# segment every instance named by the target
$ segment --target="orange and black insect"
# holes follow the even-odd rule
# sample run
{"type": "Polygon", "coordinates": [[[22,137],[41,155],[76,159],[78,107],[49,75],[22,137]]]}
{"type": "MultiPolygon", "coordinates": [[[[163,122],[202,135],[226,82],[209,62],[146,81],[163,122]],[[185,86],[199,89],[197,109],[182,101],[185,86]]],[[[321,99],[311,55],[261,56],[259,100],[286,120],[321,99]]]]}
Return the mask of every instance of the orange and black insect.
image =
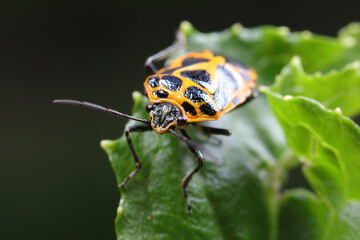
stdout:
{"type": "MultiPolygon", "coordinates": [[[[150,101],[146,108],[149,115],[149,120],[136,118],[96,104],[72,100],[54,100],[55,104],[76,105],[108,113],[141,122],[144,124],[128,127],[125,131],[125,135],[137,168],[119,185],[122,187],[137,174],[141,167],[141,163],[130,138],[129,134],[133,132],[143,132],[152,130],[159,134],[169,133],[185,142],[198,161],[197,167],[183,178],[181,186],[187,206],[187,212],[191,212],[191,207],[187,195],[186,187],[194,175],[201,169],[204,159],[199,146],[190,137],[185,130],[186,126],[197,122],[215,120],[235,108],[253,99],[255,84],[257,76],[254,70],[244,65],[215,54],[208,50],[204,50],[200,52],[190,52],[173,60],[169,65],[159,70],[153,65],[154,61],[162,60],[183,46],[183,41],[177,43],[162,51],[148,58],[145,65],[149,75],[144,84],[146,94],[150,101]],[[182,134],[176,133],[177,129],[182,134]]],[[[208,127],[197,125],[203,132],[229,136],[232,131],[225,129],[208,127]]]]}

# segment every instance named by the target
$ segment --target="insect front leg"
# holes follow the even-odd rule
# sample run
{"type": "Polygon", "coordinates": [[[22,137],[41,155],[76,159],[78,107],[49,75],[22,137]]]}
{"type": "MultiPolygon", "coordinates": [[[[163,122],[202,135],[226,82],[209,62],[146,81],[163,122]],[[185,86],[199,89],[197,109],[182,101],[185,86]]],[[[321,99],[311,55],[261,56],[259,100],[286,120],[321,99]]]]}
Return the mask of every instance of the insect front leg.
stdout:
{"type": "Polygon", "coordinates": [[[143,124],[145,125],[140,125],[132,126],[128,127],[125,131],[125,135],[129,146],[131,150],[133,158],[135,163],[136,169],[130,173],[128,177],[124,179],[124,180],[120,185],[119,183],[119,187],[123,188],[129,180],[133,179],[136,174],[138,173],[142,166],[139,158],[135,150],[130,137],[130,133],[133,132],[144,132],[152,130],[151,125],[147,124],[143,124]]]}
{"type": "MultiPolygon", "coordinates": [[[[195,123],[191,123],[195,126],[195,128],[199,129],[201,133],[208,137],[211,135],[220,135],[229,136],[232,134],[231,130],[227,129],[217,128],[205,126],[199,125],[195,123]]],[[[222,142],[222,140],[216,136],[213,136],[211,139],[215,141],[216,143],[220,145],[222,142]]]]}
{"type": "Polygon", "coordinates": [[[203,132],[203,133],[210,134],[220,135],[229,136],[232,134],[231,131],[232,130],[226,129],[218,128],[203,126],[193,123],[195,126],[197,128],[203,132]]]}
{"type": "MultiPolygon", "coordinates": [[[[198,160],[198,164],[197,166],[192,172],[185,176],[182,180],[181,186],[183,191],[184,196],[187,206],[187,213],[191,213],[192,211],[190,202],[188,199],[187,187],[189,183],[193,177],[197,172],[199,172],[203,165],[203,161],[204,159],[202,154],[199,149],[196,148],[192,146],[187,143],[187,145],[190,150],[196,158],[197,162],[198,160]]],[[[181,130],[181,132],[186,138],[191,139],[189,135],[187,134],[185,130],[181,130]]]]}
{"type": "Polygon", "coordinates": [[[147,58],[147,59],[145,63],[145,68],[150,76],[154,74],[158,71],[153,62],[159,61],[163,60],[173,53],[185,47],[186,39],[183,33],[179,31],[178,31],[176,35],[176,37],[177,41],[172,45],[161,51],[147,58]]]}

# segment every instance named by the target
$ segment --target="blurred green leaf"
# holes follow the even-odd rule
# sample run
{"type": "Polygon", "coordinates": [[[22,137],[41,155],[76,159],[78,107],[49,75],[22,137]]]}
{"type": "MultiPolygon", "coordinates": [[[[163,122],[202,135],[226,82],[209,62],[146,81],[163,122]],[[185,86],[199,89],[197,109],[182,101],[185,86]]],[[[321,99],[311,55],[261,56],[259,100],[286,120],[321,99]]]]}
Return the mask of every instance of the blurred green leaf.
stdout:
{"type": "MultiPolygon", "coordinates": [[[[297,223],[299,228],[307,228],[307,234],[316,233],[312,239],[360,239],[360,198],[360,129],[353,121],[341,115],[339,110],[327,110],[321,104],[305,97],[284,96],[265,87],[261,90],[266,94],[273,112],[284,130],[288,144],[300,158],[304,165],[303,172],[318,197],[316,201],[307,194],[300,194],[296,192],[289,193],[285,198],[280,215],[288,218],[279,220],[287,226],[289,220],[297,223]],[[298,214],[292,214],[293,219],[289,219],[288,209],[291,209],[298,214]],[[308,224],[312,222],[326,222],[326,227],[321,224],[308,224]]],[[[305,234],[295,235],[294,228],[282,227],[280,236],[294,235],[293,239],[310,239],[305,234]]]]}
{"type": "MultiPolygon", "coordinates": [[[[187,48],[171,57],[193,50],[200,50],[206,48],[244,63],[255,68],[259,75],[259,84],[271,84],[284,66],[296,55],[301,59],[304,71],[299,61],[294,61],[283,70],[275,87],[264,90],[281,127],[274,117],[264,96],[260,96],[248,104],[207,125],[232,129],[233,136],[209,138],[200,134],[190,125],[187,130],[194,139],[222,160],[218,165],[207,158],[201,172],[193,178],[188,188],[194,213],[190,215],[185,214],[186,206],[180,187],[181,179],[196,166],[196,161],[184,144],[168,134],[159,135],[153,132],[131,134],[133,142],[144,167],[122,192],[116,220],[117,239],[278,239],[326,239],[331,236],[335,239],[354,239],[359,230],[358,208],[359,181],[358,145],[357,126],[337,112],[326,110],[312,100],[302,97],[284,100],[279,93],[299,95],[307,95],[325,103],[327,107],[340,106],[349,116],[359,112],[359,103],[351,104],[358,96],[358,68],[356,64],[340,69],[360,56],[358,24],[352,24],[342,30],[338,38],[325,37],[306,32],[292,33],[285,27],[264,26],[248,29],[236,24],[229,29],[216,33],[200,33],[185,21],[179,28],[187,37],[187,48]],[[286,143],[282,127],[290,148],[307,163],[305,174],[315,191],[316,195],[304,190],[289,191],[282,197],[281,190],[288,169],[300,164],[286,143]],[[339,72],[312,76],[304,73],[327,72],[334,68],[339,72]],[[320,81],[331,88],[323,92],[320,81]],[[344,93],[333,96],[337,88],[344,93]],[[343,77],[350,77],[347,82],[343,84],[343,77]]],[[[109,157],[119,185],[135,167],[125,137],[114,141],[104,140],[102,145],[109,157]]],[[[145,109],[148,100],[135,92],[133,115],[148,119],[145,109]]],[[[137,124],[131,121],[126,126],[137,124]]]]}
{"type": "Polygon", "coordinates": [[[279,235],[278,239],[282,240],[295,239],[293,240],[301,239],[305,240],[326,239],[328,238],[322,238],[326,232],[328,220],[330,217],[330,213],[325,204],[312,193],[303,189],[297,189],[288,191],[283,195],[279,210],[279,235]]]}
{"type": "Polygon", "coordinates": [[[327,68],[327,70],[339,69],[350,63],[357,61],[359,61],[360,45],[360,24],[358,23],[352,23],[350,24],[339,31],[338,38],[342,45],[345,47],[339,56],[332,61],[327,68]]]}
{"type": "Polygon", "coordinates": [[[302,67],[300,58],[294,57],[290,63],[284,67],[271,89],[284,95],[305,96],[316,100],[322,103],[327,108],[333,109],[340,107],[345,116],[355,116],[360,113],[360,62],[358,61],[346,66],[339,71],[332,71],[331,73],[324,75],[320,73],[317,73],[313,75],[309,75],[305,73],[302,67]]]}

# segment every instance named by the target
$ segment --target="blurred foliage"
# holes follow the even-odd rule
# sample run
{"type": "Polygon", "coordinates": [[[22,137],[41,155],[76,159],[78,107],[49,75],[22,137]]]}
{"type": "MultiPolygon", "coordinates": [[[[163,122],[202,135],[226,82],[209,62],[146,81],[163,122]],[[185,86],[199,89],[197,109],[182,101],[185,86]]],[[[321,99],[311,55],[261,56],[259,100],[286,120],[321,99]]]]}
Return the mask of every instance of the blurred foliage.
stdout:
{"type": "MultiPolygon", "coordinates": [[[[117,239],[331,239],[360,239],[360,129],[354,122],[345,116],[355,117],[360,112],[360,77],[359,73],[360,39],[360,24],[353,23],[341,30],[338,39],[313,34],[307,31],[292,33],[285,27],[264,26],[248,29],[236,24],[224,31],[215,33],[202,33],[193,28],[189,22],[183,22],[179,28],[187,37],[187,47],[180,53],[206,48],[237,60],[255,68],[259,75],[258,84],[263,95],[214,122],[207,122],[206,125],[232,129],[233,136],[210,138],[200,134],[192,126],[188,127],[190,135],[222,160],[220,164],[212,161],[206,161],[202,170],[190,183],[188,189],[194,213],[189,215],[185,213],[186,207],[180,186],[182,178],[196,166],[196,161],[184,144],[168,134],[161,135],[151,132],[131,135],[136,150],[143,164],[143,170],[122,190],[116,223],[117,239]],[[302,164],[303,173],[312,188],[313,192],[303,189],[282,190],[289,170],[302,164]]],[[[135,167],[125,137],[113,141],[105,140],[100,143],[108,154],[119,184],[135,167]]],[[[133,95],[135,103],[133,110],[133,116],[148,118],[145,108],[148,100],[136,91],[133,95]]],[[[126,126],[135,125],[133,120],[126,126]]]]}

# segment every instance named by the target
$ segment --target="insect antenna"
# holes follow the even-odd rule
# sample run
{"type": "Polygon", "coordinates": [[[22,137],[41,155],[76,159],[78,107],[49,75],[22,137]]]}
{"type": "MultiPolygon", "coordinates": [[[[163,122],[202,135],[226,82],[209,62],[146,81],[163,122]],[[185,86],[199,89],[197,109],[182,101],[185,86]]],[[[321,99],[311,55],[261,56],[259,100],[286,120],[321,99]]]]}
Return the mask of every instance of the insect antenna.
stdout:
{"type": "Polygon", "coordinates": [[[86,102],[75,100],[62,99],[58,99],[53,101],[54,104],[80,106],[94,110],[102,112],[105,112],[115,116],[129,119],[145,123],[149,124],[151,123],[150,120],[144,119],[139,118],[128,115],[109,108],[103,107],[103,106],[88,102],[86,102]]]}

